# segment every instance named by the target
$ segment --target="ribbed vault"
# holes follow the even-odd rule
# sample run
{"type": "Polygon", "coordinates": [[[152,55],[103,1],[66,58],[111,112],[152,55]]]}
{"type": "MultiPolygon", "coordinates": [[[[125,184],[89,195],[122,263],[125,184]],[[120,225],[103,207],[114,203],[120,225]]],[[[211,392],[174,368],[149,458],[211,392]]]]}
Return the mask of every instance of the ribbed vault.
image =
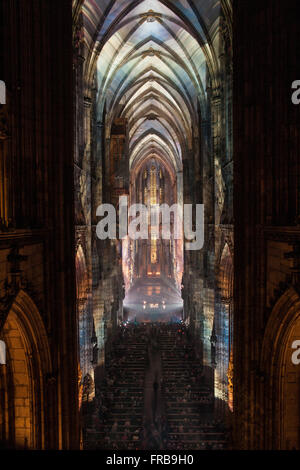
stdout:
{"type": "Polygon", "coordinates": [[[218,29],[220,6],[219,1],[203,0],[198,2],[184,1],[145,0],[141,1],[87,1],[83,5],[83,24],[86,49],[89,53],[85,65],[86,86],[89,88],[97,68],[97,89],[98,115],[100,122],[106,109],[106,131],[108,136],[114,119],[121,117],[126,118],[129,124],[129,148],[130,168],[136,165],[142,156],[154,154],[162,158],[174,167],[175,171],[181,171],[184,158],[192,148],[192,123],[197,121],[199,109],[204,120],[207,112],[206,101],[208,83],[218,83],[218,66],[215,52],[214,41],[218,29]]]}

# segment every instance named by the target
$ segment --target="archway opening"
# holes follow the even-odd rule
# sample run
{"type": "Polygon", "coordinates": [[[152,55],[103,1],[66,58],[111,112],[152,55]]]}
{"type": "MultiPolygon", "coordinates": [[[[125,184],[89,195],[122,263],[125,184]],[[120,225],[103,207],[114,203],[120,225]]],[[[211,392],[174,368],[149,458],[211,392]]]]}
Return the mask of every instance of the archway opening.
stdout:
{"type": "Polygon", "coordinates": [[[3,331],[2,336],[7,348],[7,360],[6,365],[1,367],[2,401],[1,405],[3,410],[1,414],[4,418],[2,425],[7,428],[1,430],[8,438],[8,443],[14,448],[34,448],[34,421],[33,380],[30,359],[30,348],[24,331],[15,314],[11,312],[6,321],[3,331]]]}
{"type": "Polygon", "coordinates": [[[93,351],[93,344],[91,340],[93,336],[94,325],[91,321],[90,309],[92,308],[91,303],[91,290],[89,284],[89,279],[85,257],[83,249],[81,245],[79,245],[77,250],[75,263],[76,269],[77,310],[78,322],[79,358],[79,362],[78,366],[79,370],[79,375],[81,379],[79,382],[79,402],[86,397],[92,398],[94,388],[92,384],[93,382],[93,369],[92,365],[93,351]],[[86,385],[88,382],[88,393],[86,393],[86,385]]]}
{"type": "Polygon", "coordinates": [[[281,374],[281,389],[280,393],[281,401],[281,450],[300,450],[300,430],[299,426],[300,418],[300,404],[299,400],[300,392],[300,372],[299,361],[300,327],[300,312],[298,316],[294,321],[289,332],[282,356],[282,360],[280,368],[281,374]]]}

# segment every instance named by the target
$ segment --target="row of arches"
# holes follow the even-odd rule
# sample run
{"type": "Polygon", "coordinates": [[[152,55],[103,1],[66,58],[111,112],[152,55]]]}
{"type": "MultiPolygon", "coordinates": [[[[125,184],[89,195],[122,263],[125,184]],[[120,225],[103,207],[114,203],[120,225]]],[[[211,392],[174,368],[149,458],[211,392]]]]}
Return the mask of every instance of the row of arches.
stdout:
{"type": "MultiPolygon", "coordinates": [[[[77,16],[75,34],[81,40],[76,42],[79,64],[76,69],[79,96],[84,97],[84,107],[78,103],[77,121],[82,123],[83,135],[78,132],[84,151],[79,159],[85,171],[91,158],[92,205],[110,202],[117,206],[119,195],[128,195],[131,202],[149,201],[151,176],[145,185],[141,176],[147,167],[150,176],[152,166],[163,168],[164,178],[157,178],[156,190],[169,202],[186,203],[204,203],[206,208],[206,240],[210,237],[208,223],[214,224],[226,210],[223,197],[226,190],[222,170],[216,171],[215,166],[221,153],[220,143],[231,139],[222,128],[221,121],[226,119],[224,105],[230,107],[230,97],[225,88],[230,89],[230,77],[222,61],[230,59],[230,53],[224,45],[223,29],[229,33],[230,1],[181,1],[175,2],[160,0],[124,1],[86,1],[74,3],[74,15],[77,16]],[[220,203],[215,204],[215,187],[220,188],[220,203]],[[223,87],[222,74],[226,75],[228,84],[223,87]]],[[[111,283],[124,283],[126,309],[147,309],[147,305],[160,305],[165,309],[167,300],[180,311],[184,303],[187,319],[191,325],[199,325],[204,303],[206,359],[211,374],[210,340],[213,326],[214,293],[205,280],[215,275],[215,247],[213,241],[206,244],[208,263],[200,253],[193,257],[184,254],[184,239],[167,245],[152,239],[146,247],[125,239],[124,243],[102,246],[103,255],[112,268],[106,269],[104,258],[102,277],[96,294],[93,288],[93,297],[97,305],[101,297],[101,308],[93,307],[93,313],[105,327],[110,326],[118,316],[122,316],[122,299],[116,298],[117,293],[111,283]],[[182,298],[184,270],[186,284],[190,286],[187,298],[182,298]],[[148,301],[148,292],[155,293],[155,302],[148,301]],[[118,271],[121,257],[122,272],[118,271]],[[112,306],[119,311],[113,313],[112,306]]],[[[222,361],[222,388],[226,387],[226,365],[222,361]]],[[[223,351],[224,336],[221,332],[217,355],[223,351]]],[[[230,174],[230,152],[225,149],[227,170],[230,174]]],[[[88,224],[90,206],[85,209],[88,224]]],[[[216,325],[222,329],[224,320],[216,325]]]]}
{"type": "Polygon", "coordinates": [[[271,449],[300,450],[300,407],[299,403],[300,389],[300,372],[299,365],[293,363],[292,357],[294,352],[293,343],[300,338],[300,295],[296,287],[290,287],[279,299],[273,309],[267,324],[262,347],[261,360],[259,367],[261,385],[265,385],[265,410],[267,417],[264,433],[265,447],[271,449]]]}

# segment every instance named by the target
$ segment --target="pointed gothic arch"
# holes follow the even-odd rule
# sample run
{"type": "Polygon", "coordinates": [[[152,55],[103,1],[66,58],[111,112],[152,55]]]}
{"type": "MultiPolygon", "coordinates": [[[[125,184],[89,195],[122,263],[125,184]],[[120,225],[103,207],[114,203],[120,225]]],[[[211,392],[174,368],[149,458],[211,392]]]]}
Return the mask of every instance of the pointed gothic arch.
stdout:
{"type": "Polygon", "coordinates": [[[300,411],[298,396],[300,392],[300,367],[293,364],[292,359],[293,350],[292,345],[294,339],[300,339],[300,295],[295,287],[290,287],[279,299],[273,309],[266,327],[263,341],[260,368],[260,378],[266,382],[265,408],[267,412],[266,426],[264,430],[265,448],[287,450],[300,449],[300,437],[299,433],[300,411]]]}
{"type": "Polygon", "coordinates": [[[37,307],[29,295],[21,289],[12,304],[0,335],[1,339],[6,343],[7,357],[6,365],[0,366],[0,376],[1,398],[0,408],[1,422],[0,428],[1,440],[11,448],[45,449],[47,445],[48,424],[45,417],[44,410],[50,406],[49,381],[52,376],[52,360],[45,326],[37,307]]]}
{"type": "MultiPolygon", "coordinates": [[[[92,289],[90,285],[90,277],[88,271],[86,256],[83,245],[83,243],[78,243],[75,260],[76,272],[76,283],[77,305],[77,315],[79,351],[79,377],[82,378],[78,381],[79,387],[79,399],[80,405],[82,398],[82,388],[84,384],[85,377],[90,374],[93,378],[93,368],[92,364],[93,354],[93,346],[92,342],[93,332],[93,320],[91,307],[92,297],[92,289]]],[[[90,394],[92,397],[92,392],[90,394]]]]}

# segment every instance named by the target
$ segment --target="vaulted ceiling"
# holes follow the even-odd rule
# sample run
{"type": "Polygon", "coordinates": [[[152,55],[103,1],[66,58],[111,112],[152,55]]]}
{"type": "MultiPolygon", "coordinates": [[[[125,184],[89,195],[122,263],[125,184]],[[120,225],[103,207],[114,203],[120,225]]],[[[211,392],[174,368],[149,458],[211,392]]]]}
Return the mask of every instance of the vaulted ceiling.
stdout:
{"type": "Polygon", "coordinates": [[[171,165],[177,171],[181,171],[183,157],[192,148],[192,129],[200,110],[203,118],[206,112],[206,96],[208,82],[218,80],[218,66],[216,45],[219,28],[220,4],[219,0],[200,0],[196,2],[191,0],[114,0],[86,0],[83,4],[83,20],[87,57],[86,64],[88,77],[93,75],[97,68],[98,110],[100,120],[105,107],[107,114],[106,124],[110,126],[115,118],[122,117],[128,118],[129,128],[130,166],[134,166],[143,159],[157,155],[171,165]]]}

